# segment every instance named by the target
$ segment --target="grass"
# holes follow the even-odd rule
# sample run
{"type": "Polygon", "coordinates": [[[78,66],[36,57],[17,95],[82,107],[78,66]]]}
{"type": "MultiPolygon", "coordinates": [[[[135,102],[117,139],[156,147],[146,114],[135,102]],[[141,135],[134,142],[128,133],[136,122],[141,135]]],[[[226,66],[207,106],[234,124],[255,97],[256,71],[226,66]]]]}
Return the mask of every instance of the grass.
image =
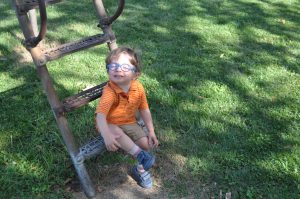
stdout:
{"type": "MultiPolygon", "coordinates": [[[[162,145],[156,154],[163,162],[157,172],[169,194],[169,198],[200,198],[217,197],[220,191],[231,192],[233,198],[299,198],[300,192],[300,97],[300,28],[299,2],[295,0],[284,1],[280,0],[272,1],[242,0],[228,1],[224,0],[146,1],[127,0],[124,14],[112,25],[120,45],[129,45],[139,50],[142,54],[144,66],[143,75],[140,79],[146,87],[158,137],[162,145]]],[[[0,3],[1,16],[0,33],[0,122],[0,198],[54,198],[71,197],[63,187],[66,179],[72,178],[76,175],[66,150],[31,60],[23,57],[22,36],[15,14],[10,5],[10,1],[6,0],[0,3]]],[[[61,98],[74,94],[88,86],[97,84],[106,80],[104,61],[107,49],[104,45],[68,56],[48,64],[56,88],[61,98]]],[[[48,29],[46,42],[51,44],[67,42],[98,33],[96,14],[90,1],[79,1],[75,0],[48,7],[48,29]]],[[[93,115],[97,101],[68,114],[72,129],[79,143],[83,143],[95,134],[93,115]]],[[[89,164],[92,171],[94,164],[110,165],[120,161],[126,164],[127,160],[119,156],[107,154],[89,164]]],[[[110,13],[114,12],[116,2],[104,1],[110,13]]]]}

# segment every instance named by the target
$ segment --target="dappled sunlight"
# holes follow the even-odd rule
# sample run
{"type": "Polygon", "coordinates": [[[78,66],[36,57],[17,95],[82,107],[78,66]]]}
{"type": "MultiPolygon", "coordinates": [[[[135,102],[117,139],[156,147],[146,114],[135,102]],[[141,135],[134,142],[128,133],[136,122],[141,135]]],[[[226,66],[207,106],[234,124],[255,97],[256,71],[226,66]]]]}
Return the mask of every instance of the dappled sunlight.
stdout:
{"type": "Polygon", "coordinates": [[[253,40],[257,42],[258,43],[268,43],[273,45],[276,42],[281,39],[280,35],[274,34],[273,34],[262,28],[253,27],[249,26],[250,27],[245,28],[245,31],[250,33],[252,34],[248,34],[251,36],[251,40],[253,40]]]}
{"type": "Polygon", "coordinates": [[[159,26],[155,26],[153,27],[154,31],[155,32],[161,34],[165,34],[166,35],[170,34],[171,30],[164,28],[166,27],[159,26]]]}
{"type": "MultiPolygon", "coordinates": [[[[170,127],[171,125],[170,123],[169,127],[165,127],[164,129],[157,129],[157,132],[159,140],[161,140],[162,143],[169,143],[167,144],[174,146],[172,147],[176,147],[179,135],[170,127]]],[[[165,122],[167,122],[166,120],[165,122]]]]}
{"type": "MultiPolygon", "coordinates": [[[[285,153],[284,153],[280,155],[276,155],[275,159],[275,154],[264,160],[258,161],[257,164],[267,172],[270,173],[269,177],[272,177],[272,174],[276,174],[277,178],[283,181],[286,181],[286,175],[287,177],[288,175],[291,180],[296,182],[297,177],[299,174],[299,167],[298,163],[299,159],[291,159],[287,157],[285,153]]],[[[294,157],[297,157],[297,153],[292,151],[296,156],[294,157]]]]}
{"type": "MultiPolygon", "coordinates": [[[[150,77],[146,74],[141,74],[143,75],[139,78],[140,80],[143,84],[146,89],[147,95],[148,97],[146,98],[152,99],[152,97],[153,97],[157,98],[156,103],[158,103],[162,105],[162,106],[167,105],[171,105],[174,100],[172,93],[168,88],[161,87],[160,84],[156,78],[152,78],[150,77]]],[[[150,103],[150,107],[151,109],[151,105],[150,103]]]]}
{"type": "Polygon", "coordinates": [[[209,173],[211,168],[213,167],[212,163],[210,159],[211,158],[202,158],[202,159],[198,157],[191,157],[187,159],[186,162],[185,166],[191,174],[192,176],[195,175],[200,175],[200,176],[206,173],[209,173]]]}
{"type": "Polygon", "coordinates": [[[41,178],[47,173],[45,168],[36,163],[33,163],[31,159],[27,159],[26,157],[22,157],[22,155],[20,154],[15,155],[17,156],[13,156],[9,153],[3,153],[1,154],[3,158],[4,159],[5,169],[6,172],[11,174],[16,173],[21,176],[23,176],[26,178],[27,175],[28,176],[29,172],[31,177],[37,178],[41,178]]]}
{"type": "Polygon", "coordinates": [[[14,55],[20,64],[21,62],[22,66],[24,64],[28,64],[30,63],[31,65],[32,61],[32,58],[29,52],[22,46],[23,47],[18,47],[14,48],[15,55],[14,55]]]}
{"type": "MultiPolygon", "coordinates": [[[[219,197],[220,190],[233,191],[236,198],[292,198],[299,195],[299,108],[300,103],[299,60],[300,32],[299,1],[230,1],[220,0],[158,1],[131,1],[126,1],[124,12],[111,27],[116,35],[119,46],[128,45],[138,50],[141,54],[144,67],[142,75],[139,79],[145,87],[157,135],[161,144],[155,153],[160,161],[158,167],[153,170],[156,182],[153,191],[145,194],[127,175],[128,160],[120,158],[114,160],[110,155],[106,155],[87,161],[100,192],[108,198],[121,196],[125,192],[132,198],[170,196],[186,198],[190,197],[201,198],[219,197]],[[110,167],[110,161],[121,162],[110,167]]],[[[20,44],[23,38],[14,13],[7,4],[0,3],[1,16],[0,33],[0,80],[1,124],[0,133],[5,134],[0,140],[1,156],[5,171],[1,181],[5,187],[14,186],[9,177],[13,176],[21,190],[27,191],[29,198],[38,193],[45,194],[60,189],[64,192],[64,180],[76,178],[60,134],[41,86],[31,59],[20,44]],[[29,188],[34,181],[36,191],[29,188]],[[53,188],[54,184],[63,188],[53,188]]],[[[48,64],[52,79],[60,97],[67,97],[89,87],[107,81],[107,75],[104,60],[108,50],[106,46],[100,46],[68,56],[48,64]]],[[[59,44],[100,33],[96,12],[91,1],[70,1],[48,7],[48,29],[45,47],[53,47],[59,44]]],[[[97,134],[94,127],[94,114],[97,100],[67,115],[75,135],[80,144],[85,142],[97,134]]],[[[105,4],[110,15],[114,13],[118,2],[106,0],[105,4]]],[[[9,194],[18,198],[10,188],[9,194]]]]}

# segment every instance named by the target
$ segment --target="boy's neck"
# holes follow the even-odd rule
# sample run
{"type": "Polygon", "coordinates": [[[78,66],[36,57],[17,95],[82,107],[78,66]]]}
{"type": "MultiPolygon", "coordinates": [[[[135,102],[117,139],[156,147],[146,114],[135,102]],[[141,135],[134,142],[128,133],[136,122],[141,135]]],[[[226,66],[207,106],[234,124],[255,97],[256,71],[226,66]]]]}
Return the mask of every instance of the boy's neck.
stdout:
{"type": "Polygon", "coordinates": [[[131,84],[132,81],[131,81],[127,84],[115,84],[120,88],[126,93],[129,91],[131,84]]]}
{"type": "Polygon", "coordinates": [[[128,92],[130,88],[130,84],[128,85],[118,85],[126,94],[128,92]]]}

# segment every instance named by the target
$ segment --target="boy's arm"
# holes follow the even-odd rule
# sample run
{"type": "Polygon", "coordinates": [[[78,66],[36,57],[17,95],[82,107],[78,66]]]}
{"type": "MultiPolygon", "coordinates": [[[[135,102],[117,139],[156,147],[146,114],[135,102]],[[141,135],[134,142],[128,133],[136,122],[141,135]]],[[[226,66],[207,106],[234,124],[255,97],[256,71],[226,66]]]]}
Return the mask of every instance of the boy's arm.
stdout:
{"type": "Polygon", "coordinates": [[[106,116],[105,115],[101,113],[97,113],[96,116],[96,125],[97,129],[101,132],[101,134],[104,139],[105,144],[108,151],[115,151],[119,149],[120,147],[116,139],[119,138],[110,132],[106,118],[106,116]]]}
{"type": "Polygon", "coordinates": [[[154,131],[154,129],[151,113],[149,109],[143,109],[145,110],[140,110],[140,113],[143,120],[144,121],[149,133],[148,135],[149,143],[150,146],[157,147],[158,145],[158,141],[154,131]]]}

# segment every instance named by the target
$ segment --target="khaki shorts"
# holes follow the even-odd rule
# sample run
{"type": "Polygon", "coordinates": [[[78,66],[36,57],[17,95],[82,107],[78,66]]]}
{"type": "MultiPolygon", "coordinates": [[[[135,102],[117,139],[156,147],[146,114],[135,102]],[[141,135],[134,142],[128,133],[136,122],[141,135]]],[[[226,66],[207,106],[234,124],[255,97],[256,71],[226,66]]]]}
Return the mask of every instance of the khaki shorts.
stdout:
{"type": "Polygon", "coordinates": [[[142,127],[137,124],[127,124],[125,125],[119,125],[119,126],[125,133],[126,134],[135,142],[139,139],[143,137],[146,137],[146,135],[142,128],[142,127]]]}

